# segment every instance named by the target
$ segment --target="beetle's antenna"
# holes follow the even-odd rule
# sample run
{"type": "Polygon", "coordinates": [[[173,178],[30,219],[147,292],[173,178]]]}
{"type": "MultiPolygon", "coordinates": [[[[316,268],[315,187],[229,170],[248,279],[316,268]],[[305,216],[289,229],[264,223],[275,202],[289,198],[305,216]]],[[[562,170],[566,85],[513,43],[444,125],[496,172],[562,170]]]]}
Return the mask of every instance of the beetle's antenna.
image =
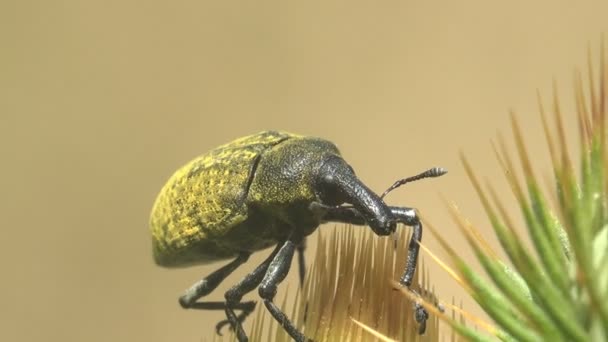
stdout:
{"type": "Polygon", "coordinates": [[[389,193],[395,189],[407,183],[419,180],[426,178],[432,178],[441,176],[447,173],[446,169],[439,167],[434,167],[423,172],[417,175],[398,180],[383,193],[380,197],[382,199],[389,193]]]}

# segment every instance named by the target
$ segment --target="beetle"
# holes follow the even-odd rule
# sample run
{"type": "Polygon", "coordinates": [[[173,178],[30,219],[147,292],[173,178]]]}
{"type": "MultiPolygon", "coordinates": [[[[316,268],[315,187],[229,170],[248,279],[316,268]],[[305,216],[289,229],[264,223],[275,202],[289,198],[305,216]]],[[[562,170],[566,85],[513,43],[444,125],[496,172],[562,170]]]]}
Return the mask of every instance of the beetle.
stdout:
{"type": "MultiPolygon", "coordinates": [[[[399,283],[410,290],[416,267],[422,231],[422,225],[414,208],[389,206],[382,199],[388,192],[408,182],[424,178],[440,176],[448,172],[441,168],[432,168],[418,175],[397,181],[380,197],[358,179],[352,167],[342,158],[336,145],[324,139],[276,131],[265,131],[234,140],[194,159],[176,171],[164,186],[157,197],[152,210],[150,221],[154,261],[161,267],[183,267],[226,259],[233,260],[193,285],[178,299],[183,308],[224,310],[227,318],[216,325],[217,333],[225,324],[230,324],[240,342],[248,340],[241,324],[255,306],[255,301],[240,302],[243,296],[256,288],[266,308],[296,342],[309,340],[292,323],[273,301],[279,284],[287,275],[295,252],[299,251],[300,281],[304,278],[304,239],[325,222],[338,222],[368,226],[378,235],[389,235],[395,232],[397,222],[413,227],[405,269],[399,283]],[[276,246],[267,258],[250,273],[225,293],[225,302],[203,302],[197,301],[211,292],[231,273],[246,261],[252,253],[272,246],[276,246]]],[[[428,314],[418,303],[415,307],[415,318],[420,325],[419,332],[423,333],[428,314]]]]}

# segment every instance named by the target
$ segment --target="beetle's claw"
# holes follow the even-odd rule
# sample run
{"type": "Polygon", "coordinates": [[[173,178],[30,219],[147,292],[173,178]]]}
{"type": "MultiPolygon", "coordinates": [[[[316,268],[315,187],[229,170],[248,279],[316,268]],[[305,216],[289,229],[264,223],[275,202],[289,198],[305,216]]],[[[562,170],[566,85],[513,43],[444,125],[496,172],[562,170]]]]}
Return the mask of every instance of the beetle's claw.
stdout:
{"type": "Polygon", "coordinates": [[[415,320],[419,325],[418,333],[421,335],[425,333],[426,329],[426,322],[429,317],[429,315],[425,308],[421,305],[420,301],[423,297],[414,289],[410,288],[409,290],[418,297],[418,300],[415,300],[413,304],[414,316],[415,320]]]}
{"type": "MultiPolygon", "coordinates": [[[[240,304],[240,309],[243,310],[241,314],[238,315],[236,320],[238,324],[242,324],[248,316],[254,309],[256,305],[256,301],[249,301],[245,302],[238,303],[240,304]]],[[[221,330],[228,324],[230,331],[234,331],[234,325],[227,319],[217,322],[215,329],[217,335],[222,336],[221,330]]]]}
{"type": "Polygon", "coordinates": [[[417,303],[415,303],[415,314],[414,312],[416,322],[419,323],[419,327],[418,331],[420,335],[424,334],[426,329],[426,322],[429,316],[428,312],[426,310],[421,304],[417,303]]]}
{"type": "MultiPolygon", "coordinates": [[[[222,320],[216,324],[215,331],[216,329],[216,334],[220,336],[223,336],[221,332],[222,328],[226,325],[231,323],[227,320],[222,320]]],[[[230,326],[230,330],[233,330],[233,328],[234,327],[230,326]]]]}

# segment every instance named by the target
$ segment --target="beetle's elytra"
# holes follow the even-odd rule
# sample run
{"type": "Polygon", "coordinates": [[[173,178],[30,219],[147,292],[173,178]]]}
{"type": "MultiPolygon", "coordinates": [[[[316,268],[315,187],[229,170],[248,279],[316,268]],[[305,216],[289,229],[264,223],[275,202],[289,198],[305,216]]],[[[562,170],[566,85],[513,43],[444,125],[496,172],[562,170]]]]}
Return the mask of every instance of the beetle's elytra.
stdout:
{"type": "MultiPolygon", "coordinates": [[[[184,308],[225,309],[227,319],[216,326],[217,331],[225,324],[231,324],[240,342],[249,340],[240,324],[253,309],[255,302],[240,302],[243,296],[257,287],[266,307],[296,341],[306,341],[306,337],[297,330],[273,302],[277,286],[287,275],[295,249],[303,254],[305,238],[321,224],[327,222],[342,222],[358,225],[368,225],[377,235],[388,235],[395,231],[397,223],[402,223],[413,227],[412,241],[409,246],[406,268],[400,282],[409,289],[415,271],[419,246],[413,241],[421,239],[422,227],[414,208],[387,206],[384,201],[357,178],[352,168],[346,163],[333,143],[323,139],[273,131],[266,131],[235,140],[194,159],[174,173],[162,189],[155,202],[150,219],[154,259],[158,265],[166,267],[181,267],[232,258],[232,261],[188,289],[179,302],[184,308]],[[226,302],[198,302],[200,298],[208,294],[235,269],[246,261],[251,253],[272,246],[277,246],[267,259],[225,294],[226,302]],[[235,310],[242,311],[237,317],[235,310]]],[[[412,180],[445,174],[444,169],[434,168],[424,173],[397,182],[391,189],[412,180]]],[[[419,305],[416,310],[416,318],[423,334],[427,313],[419,305]]],[[[303,276],[304,261],[301,256],[299,265],[303,276]]]]}

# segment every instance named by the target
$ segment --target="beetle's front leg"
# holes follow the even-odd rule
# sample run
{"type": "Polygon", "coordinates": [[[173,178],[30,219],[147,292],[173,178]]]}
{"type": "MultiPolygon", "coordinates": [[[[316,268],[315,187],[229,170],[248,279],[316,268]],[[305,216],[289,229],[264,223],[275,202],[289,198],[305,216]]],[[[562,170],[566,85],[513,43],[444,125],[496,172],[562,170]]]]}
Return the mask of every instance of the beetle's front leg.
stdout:
{"type": "Polygon", "coordinates": [[[405,271],[403,275],[400,279],[400,283],[408,288],[411,286],[415,271],[416,271],[418,256],[420,247],[419,243],[421,242],[423,228],[415,209],[403,207],[390,207],[391,211],[397,222],[399,222],[412,227],[412,233],[408,247],[408,254],[405,271]]]}
{"type": "MultiPolygon", "coordinates": [[[[408,255],[406,261],[406,268],[400,280],[400,284],[406,287],[419,296],[421,296],[410,288],[413,280],[417,265],[418,258],[423,229],[419,218],[415,209],[403,207],[390,207],[391,211],[397,222],[399,222],[412,227],[412,233],[408,247],[408,255]]],[[[426,331],[426,322],[429,316],[428,313],[420,303],[416,302],[414,304],[415,318],[419,325],[419,333],[422,334],[426,331]]]]}
{"type": "MultiPolygon", "coordinates": [[[[413,230],[408,247],[408,253],[405,270],[399,281],[401,285],[407,288],[418,296],[421,296],[414,291],[411,287],[414,276],[416,270],[421,238],[423,228],[415,209],[411,208],[390,206],[389,209],[395,221],[412,227],[413,230]]],[[[353,207],[333,207],[314,202],[310,206],[311,211],[323,215],[323,221],[330,222],[338,222],[347,223],[355,225],[366,225],[367,223],[360,211],[353,207]]],[[[418,303],[416,303],[414,308],[416,321],[420,324],[418,333],[423,334],[425,331],[428,312],[418,303]]]]}
{"type": "MultiPolygon", "coordinates": [[[[421,241],[423,228],[415,209],[411,208],[390,206],[389,209],[395,221],[412,227],[413,231],[408,248],[408,257],[406,263],[406,269],[403,275],[400,279],[400,283],[406,287],[410,287],[415,273],[419,251],[419,242],[421,241]]],[[[311,212],[323,213],[323,221],[328,222],[341,222],[356,225],[367,225],[366,221],[360,211],[353,207],[334,207],[328,206],[315,202],[310,205],[311,212]]]]}

